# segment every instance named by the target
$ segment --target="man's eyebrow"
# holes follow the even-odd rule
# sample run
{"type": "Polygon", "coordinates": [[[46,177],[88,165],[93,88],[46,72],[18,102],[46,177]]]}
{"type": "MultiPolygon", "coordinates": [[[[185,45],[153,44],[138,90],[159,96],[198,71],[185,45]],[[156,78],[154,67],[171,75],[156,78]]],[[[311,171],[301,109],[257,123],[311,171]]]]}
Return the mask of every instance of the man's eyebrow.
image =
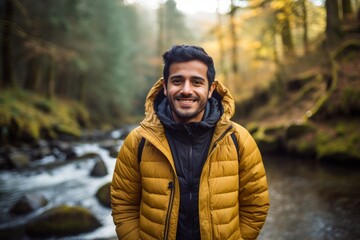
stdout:
{"type": "Polygon", "coordinates": [[[180,74],[176,75],[174,75],[170,76],[170,79],[177,78],[182,78],[184,77],[180,74]]]}
{"type": "Polygon", "coordinates": [[[205,78],[200,76],[194,76],[190,78],[196,80],[201,80],[205,81],[205,78]]]}

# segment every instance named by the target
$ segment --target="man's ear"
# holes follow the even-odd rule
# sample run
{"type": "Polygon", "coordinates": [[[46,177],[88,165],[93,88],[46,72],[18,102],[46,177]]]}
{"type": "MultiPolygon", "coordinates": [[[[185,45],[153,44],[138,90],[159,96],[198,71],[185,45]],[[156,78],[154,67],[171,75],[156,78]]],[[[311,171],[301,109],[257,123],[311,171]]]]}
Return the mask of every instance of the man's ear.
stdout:
{"type": "Polygon", "coordinates": [[[165,80],[163,80],[163,83],[164,95],[167,96],[167,90],[166,85],[167,85],[165,80]]]}
{"type": "Polygon", "coordinates": [[[214,82],[213,82],[210,87],[208,95],[208,98],[209,100],[212,96],[212,94],[216,87],[216,83],[214,82]]]}

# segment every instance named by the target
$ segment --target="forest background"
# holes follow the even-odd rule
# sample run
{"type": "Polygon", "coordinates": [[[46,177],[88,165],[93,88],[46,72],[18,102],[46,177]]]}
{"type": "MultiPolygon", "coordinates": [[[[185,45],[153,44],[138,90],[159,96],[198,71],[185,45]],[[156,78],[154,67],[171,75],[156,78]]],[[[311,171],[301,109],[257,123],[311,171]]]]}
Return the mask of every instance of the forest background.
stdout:
{"type": "MultiPolygon", "coordinates": [[[[287,0],[233,0],[221,9],[219,4],[218,11],[213,13],[199,12],[192,14],[179,11],[175,0],[159,1],[156,9],[149,9],[135,1],[115,0],[100,1],[94,0],[64,0],[60,1],[2,0],[0,4],[1,13],[1,79],[0,112],[1,140],[2,144],[36,140],[42,138],[51,139],[70,135],[80,137],[89,129],[109,130],[138,122],[144,115],[144,103],[147,92],[156,80],[161,77],[162,62],[161,54],[175,44],[193,44],[202,46],[214,58],[218,79],[229,88],[237,104],[235,120],[240,122],[261,121],[261,115],[250,115],[263,102],[269,103],[272,109],[285,100],[284,96],[291,92],[287,84],[297,74],[305,73],[314,79],[328,66],[330,53],[344,41],[347,23],[353,21],[358,23],[356,13],[360,2],[351,0],[333,1],[287,0]],[[277,100],[271,101],[272,96],[277,96],[277,100]]],[[[300,121],[307,114],[313,115],[310,107],[301,109],[301,114],[288,113],[286,118],[295,115],[300,121]]],[[[359,105],[357,91],[352,101],[355,107],[359,105]]],[[[281,115],[277,115],[275,121],[281,121],[281,115]]]]}

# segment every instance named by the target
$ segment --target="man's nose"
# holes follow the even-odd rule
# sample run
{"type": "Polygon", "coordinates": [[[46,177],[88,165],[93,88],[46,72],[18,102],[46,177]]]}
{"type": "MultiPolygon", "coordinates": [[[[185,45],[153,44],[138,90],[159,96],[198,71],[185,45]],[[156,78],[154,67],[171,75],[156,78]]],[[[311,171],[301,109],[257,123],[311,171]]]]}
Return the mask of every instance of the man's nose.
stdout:
{"type": "Polygon", "coordinates": [[[190,81],[185,81],[181,90],[181,93],[187,95],[192,93],[192,86],[190,81]]]}

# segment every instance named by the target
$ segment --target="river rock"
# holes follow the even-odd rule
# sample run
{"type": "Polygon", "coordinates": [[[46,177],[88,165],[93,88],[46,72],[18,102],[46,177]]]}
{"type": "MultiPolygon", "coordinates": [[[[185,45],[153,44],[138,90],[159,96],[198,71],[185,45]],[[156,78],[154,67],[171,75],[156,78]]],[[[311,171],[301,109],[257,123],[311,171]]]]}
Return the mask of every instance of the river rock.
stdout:
{"type": "Polygon", "coordinates": [[[92,231],[97,228],[101,226],[101,224],[99,221],[87,208],[71,206],[61,205],[48,210],[31,221],[26,225],[26,233],[31,237],[36,237],[41,238],[67,236],[75,235],[92,231]]]}
{"type": "Polygon", "coordinates": [[[266,128],[263,127],[258,129],[258,130],[253,136],[259,148],[262,153],[268,153],[270,154],[279,152],[281,148],[282,130],[282,129],[278,127],[266,128]]]}
{"type": "Polygon", "coordinates": [[[30,163],[30,157],[26,154],[18,151],[14,151],[9,154],[8,159],[11,165],[17,169],[22,169],[28,167],[30,163]]]}
{"type": "Polygon", "coordinates": [[[90,174],[91,176],[98,177],[106,176],[108,173],[107,168],[104,161],[102,159],[97,161],[96,162],[90,174]]]}
{"type": "Polygon", "coordinates": [[[109,153],[110,157],[115,158],[117,158],[119,151],[119,146],[116,146],[112,147],[110,150],[109,148],[109,153]]]}
{"type": "Polygon", "coordinates": [[[42,196],[29,193],[27,194],[25,194],[20,200],[16,202],[12,208],[10,210],[11,213],[18,214],[25,214],[31,212],[40,208],[44,206],[48,203],[47,199],[43,196],[42,196]]]}
{"type": "Polygon", "coordinates": [[[77,156],[72,145],[68,142],[61,141],[57,140],[51,142],[51,146],[53,150],[53,154],[58,158],[60,158],[67,159],[67,160],[75,158],[77,156]]]}
{"type": "Polygon", "coordinates": [[[286,143],[286,149],[289,154],[292,155],[300,157],[308,158],[312,159],[316,157],[316,148],[315,135],[310,133],[309,133],[305,135],[297,138],[287,140],[286,143]]]}
{"type": "Polygon", "coordinates": [[[105,184],[99,188],[96,194],[96,196],[101,205],[103,205],[105,207],[111,208],[110,191],[110,182],[105,184]]]}
{"type": "Polygon", "coordinates": [[[270,154],[272,153],[276,153],[279,151],[280,145],[278,139],[277,139],[274,137],[255,137],[254,135],[254,138],[259,148],[262,153],[266,153],[270,154]]]}
{"type": "Polygon", "coordinates": [[[100,145],[100,147],[105,149],[109,151],[109,155],[113,158],[116,158],[118,154],[120,147],[122,141],[119,142],[118,140],[106,140],[108,141],[103,141],[100,145]]]}

